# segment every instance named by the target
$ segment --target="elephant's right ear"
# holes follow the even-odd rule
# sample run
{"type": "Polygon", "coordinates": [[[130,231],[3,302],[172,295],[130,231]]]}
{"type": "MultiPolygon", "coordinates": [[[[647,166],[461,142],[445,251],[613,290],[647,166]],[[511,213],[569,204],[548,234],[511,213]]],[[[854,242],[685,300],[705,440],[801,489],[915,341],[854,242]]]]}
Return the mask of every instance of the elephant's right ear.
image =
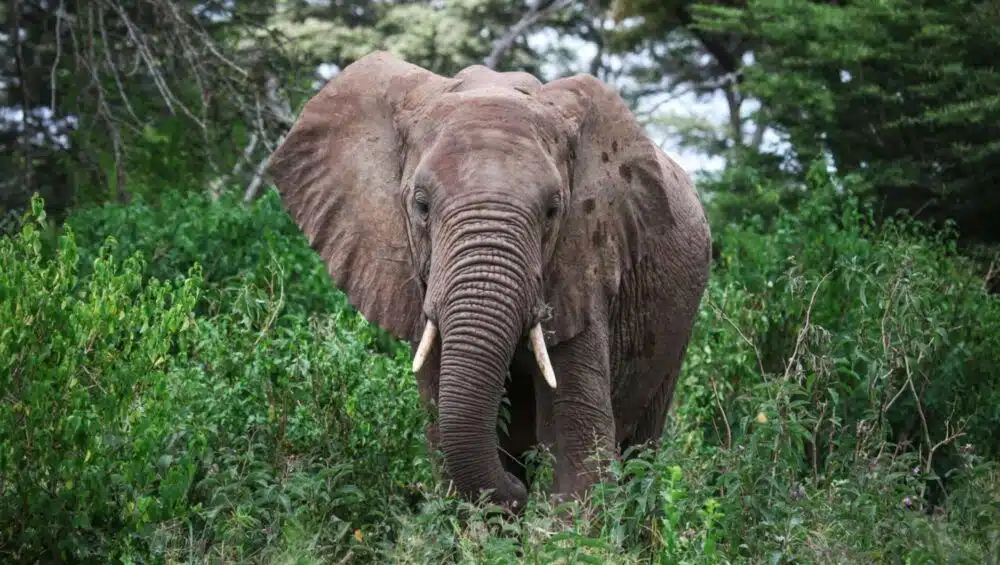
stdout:
{"type": "Polygon", "coordinates": [[[422,294],[413,266],[402,200],[402,178],[407,151],[398,116],[418,112],[426,100],[451,85],[451,80],[400,60],[386,52],[374,52],[346,67],[307,102],[296,122],[271,158],[268,170],[291,216],[307,237],[311,247],[320,254],[335,284],[346,293],[348,299],[367,319],[398,338],[414,340],[423,325],[422,294]]]}

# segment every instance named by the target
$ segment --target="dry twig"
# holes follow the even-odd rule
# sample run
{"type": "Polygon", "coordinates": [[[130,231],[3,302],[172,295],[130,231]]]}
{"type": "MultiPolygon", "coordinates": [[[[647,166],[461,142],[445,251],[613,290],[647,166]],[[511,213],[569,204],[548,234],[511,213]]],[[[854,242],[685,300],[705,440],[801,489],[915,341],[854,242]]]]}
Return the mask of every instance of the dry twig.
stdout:
{"type": "Polygon", "coordinates": [[[811,328],[811,315],[819,289],[823,283],[833,272],[831,271],[824,275],[817,284],[812,294],[805,314],[805,318],[803,326],[798,334],[792,355],[789,357],[784,374],[784,380],[788,380],[791,374],[792,368],[795,363],[798,359],[800,348],[811,328]]]}
{"type": "MultiPolygon", "coordinates": [[[[220,171],[210,150],[221,146],[220,139],[231,135],[234,118],[247,124],[249,140],[242,159],[256,162],[290,124],[277,83],[266,92],[262,82],[254,86],[252,73],[247,69],[257,61],[268,60],[270,64],[281,50],[273,35],[264,34],[247,50],[221,44],[197,17],[170,0],[141,0],[129,3],[122,0],[96,0],[90,3],[76,4],[59,0],[50,12],[54,34],[37,38],[14,31],[14,79],[26,87],[20,88],[25,116],[19,145],[29,151],[35,135],[55,137],[44,124],[34,123],[30,110],[45,106],[54,114],[75,116],[79,121],[78,130],[84,132],[73,146],[74,158],[84,163],[92,163],[101,175],[99,153],[109,151],[114,158],[113,175],[117,177],[120,191],[124,191],[124,171],[128,169],[129,140],[140,135],[164,115],[180,116],[200,133],[210,170],[220,171]],[[40,73],[23,62],[29,45],[36,52],[53,53],[40,73]],[[268,111],[261,114],[256,107],[262,94],[267,97],[268,111]],[[59,84],[76,84],[78,92],[59,92],[59,84]],[[31,94],[35,85],[43,85],[48,92],[40,97],[31,94]],[[107,141],[94,139],[91,132],[102,134],[107,141]],[[50,41],[52,45],[36,45],[32,42],[50,41]]],[[[252,32],[259,27],[236,12],[230,14],[232,22],[252,32]]],[[[32,191],[32,168],[38,160],[24,159],[26,176],[20,183],[32,191]]],[[[11,29],[18,30],[25,24],[21,17],[23,3],[15,2],[11,29]]],[[[229,175],[253,173],[249,183],[259,183],[256,167],[233,167],[229,175]]],[[[231,150],[221,158],[230,159],[231,150]]]]}

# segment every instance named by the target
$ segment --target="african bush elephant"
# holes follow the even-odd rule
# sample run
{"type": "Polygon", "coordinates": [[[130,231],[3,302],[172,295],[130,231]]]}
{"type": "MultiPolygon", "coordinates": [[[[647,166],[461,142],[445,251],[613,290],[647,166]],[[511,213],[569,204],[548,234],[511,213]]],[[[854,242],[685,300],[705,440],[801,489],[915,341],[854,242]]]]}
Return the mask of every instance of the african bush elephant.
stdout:
{"type": "Polygon", "coordinates": [[[382,52],[374,52],[347,66],[309,101],[271,160],[269,171],[287,209],[326,264],[333,281],[368,320],[415,347],[413,367],[424,404],[438,415],[427,431],[429,444],[443,452],[445,474],[459,491],[471,497],[492,488],[492,500],[516,511],[526,499],[525,479],[512,459],[541,442],[555,455],[553,492],[562,495],[580,494],[600,478],[593,456],[595,446],[606,459],[630,445],[658,440],[709,272],[711,235],[701,204],[689,177],[650,140],[616,92],[593,77],[581,74],[543,84],[530,74],[470,66],[449,79],[382,52]],[[496,431],[499,403],[506,388],[512,416],[506,438],[496,431]]]}

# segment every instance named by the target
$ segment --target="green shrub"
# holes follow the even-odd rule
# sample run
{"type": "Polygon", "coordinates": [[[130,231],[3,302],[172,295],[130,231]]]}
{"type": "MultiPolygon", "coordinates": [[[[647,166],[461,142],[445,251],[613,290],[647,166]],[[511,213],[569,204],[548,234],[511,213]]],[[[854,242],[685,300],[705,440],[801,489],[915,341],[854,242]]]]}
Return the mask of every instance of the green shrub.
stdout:
{"type": "MultiPolygon", "coordinates": [[[[809,198],[797,211],[781,214],[770,231],[751,224],[723,226],[714,233],[722,249],[687,362],[685,395],[701,398],[680,408],[705,425],[724,427],[713,408],[720,401],[730,412],[731,443],[739,442],[744,423],[760,412],[798,428],[812,472],[823,472],[830,450],[841,449],[860,457],[865,449],[879,450],[881,440],[923,451],[923,458],[942,477],[959,464],[958,447],[967,444],[989,457],[1000,455],[1000,392],[993,377],[1000,362],[1000,300],[988,295],[970,263],[958,255],[948,233],[927,233],[919,225],[899,218],[876,228],[871,214],[849,192],[841,194],[814,168],[809,198]],[[808,421],[787,421],[797,403],[812,415],[808,421]],[[714,381],[720,400],[708,386],[714,381]]],[[[828,471],[836,475],[836,461],[828,471]]]]}
{"type": "Polygon", "coordinates": [[[271,199],[247,208],[237,202],[178,199],[159,208],[112,206],[79,212],[57,240],[43,237],[44,220],[31,217],[19,236],[0,241],[0,357],[4,395],[0,401],[0,557],[4,562],[253,563],[514,563],[585,562],[598,563],[983,563],[1000,551],[1000,468],[996,446],[997,299],[988,296],[945,236],[931,235],[903,220],[877,230],[851,196],[835,191],[830,180],[816,174],[797,211],[768,208],[769,219],[714,226],[720,251],[660,451],[641,451],[608,469],[610,479],[585,501],[554,508],[542,494],[552,475],[544,453],[530,471],[538,478],[522,520],[503,521],[494,510],[463,502],[432,477],[408,348],[392,341],[378,347],[380,334],[331,289],[317,259],[271,199]],[[295,265],[311,265],[302,279],[289,276],[295,265]]]}
{"type": "MultiPolygon", "coordinates": [[[[272,555],[303,541],[294,536],[308,528],[308,541],[340,554],[357,544],[350,533],[358,527],[373,533],[410,492],[413,482],[430,478],[423,439],[424,415],[417,402],[416,389],[403,358],[370,354],[372,329],[357,313],[344,309],[313,320],[283,311],[284,297],[247,283],[239,299],[216,315],[193,315],[204,284],[199,263],[193,262],[187,275],[174,274],[169,283],[150,276],[138,253],[119,262],[120,248],[113,237],[89,254],[78,249],[76,233],[68,226],[54,247],[44,245],[42,206],[39,201],[19,236],[0,241],[0,387],[5,393],[0,406],[0,554],[5,562],[105,562],[110,559],[143,562],[176,559],[194,552],[205,559],[243,562],[259,554],[272,555]],[[83,255],[96,257],[88,269],[80,268],[83,255]]],[[[205,293],[211,302],[224,298],[205,293]]]]}
{"type": "MultiPolygon", "coordinates": [[[[183,274],[196,263],[201,265],[206,290],[195,312],[209,315],[227,311],[237,303],[251,300],[245,292],[250,288],[267,289],[271,294],[283,296],[282,312],[300,315],[353,312],[344,295],[334,287],[318,254],[309,248],[306,238],[284,210],[277,192],[270,190],[252,204],[245,205],[234,195],[225,195],[216,201],[206,194],[163,193],[155,205],[138,198],[129,205],[108,203],[75,211],[65,224],[73,230],[80,244],[84,273],[95,252],[107,237],[112,236],[119,242],[114,256],[119,260],[139,252],[145,259],[144,276],[168,280],[183,274]]],[[[366,335],[373,349],[393,355],[406,349],[375,325],[364,324],[356,329],[366,335]]]]}
{"type": "MultiPolygon", "coordinates": [[[[417,401],[416,387],[403,359],[370,354],[367,340],[349,328],[364,325],[356,314],[341,313],[310,321],[301,318],[275,324],[281,298],[263,295],[248,304],[262,307],[198,321],[198,330],[184,337],[171,374],[178,433],[204,435],[209,449],[191,493],[192,517],[198,544],[207,560],[250,560],[259,552],[269,553],[295,532],[308,531],[312,542],[338,555],[357,545],[351,535],[356,528],[375,533],[412,489],[412,482],[429,479],[429,465],[423,439],[424,415],[417,401]]],[[[190,532],[161,531],[164,546],[177,555],[190,551],[190,532]]]]}
{"type": "Polygon", "coordinates": [[[145,275],[167,281],[185,272],[196,263],[200,264],[208,291],[222,292],[230,285],[238,287],[251,283],[261,286],[282,284],[288,299],[285,308],[299,312],[336,312],[344,307],[343,295],[333,288],[318,255],[309,249],[304,237],[281,205],[276,193],[270,191],[253,204],[243,206],[234,196],[228,195],[215,202],[206,194],[165,193],[155,205],[139,199],[128,205],[108,203],[75,211],[65,224],[73,230],[82,249],[84,263],[89,265],[91,256],[108,236],[113,236],[119,243],[115,258],[121,259],[140,251],[146,260],[145,275]]]}
{"type": "Polygon", "coordinates": [[[79,251],[71,230],[61,235],[54,254],[45,253],[38,227],[45,220],[40,201],[34,200],[34,214],[15,238],[0,240],[0,389],[5,392],[0,408],[0,520],[5,561],[100,561],[153,524],[183,512],[195,462],[187,455],[165,463],[168,428],[164,425],[173,411],[166,377],[177,338],[193,327],[192,309],[198,293],[197,278],[185,277],[176,284],[140,280],[141,261],[133,257],[121,263],[113,260],[114,240],[98,248],[89,277],[78,278],[79,251]]]}

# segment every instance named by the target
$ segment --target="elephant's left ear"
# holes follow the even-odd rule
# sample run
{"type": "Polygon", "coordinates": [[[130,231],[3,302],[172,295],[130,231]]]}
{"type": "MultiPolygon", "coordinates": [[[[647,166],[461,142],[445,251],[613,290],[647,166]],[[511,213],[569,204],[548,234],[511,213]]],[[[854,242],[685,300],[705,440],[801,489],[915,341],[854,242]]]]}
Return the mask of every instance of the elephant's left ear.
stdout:
{"type": "MultiPolygon", "coordinates": [[[[536,95],[561,116],[562,128],[568,144],[570,201],[546,278],[545,298],[551,307],[552,319],[543,324],[551,344],[562,342],[576,335],[593,322],[592,316],[620,295],[623,278],[644,261],[652,268],[665,268],[659,262],[669,261],[665,247],[676,245],[678,230],[685,231],[692,222],[703,224],[703,215],[697,195],[687,174],[649,138],[626,104],[612,88],[590,75],[575,75],[545,84],[536,95]]],[[[639,297],[621,297],[633,300],[639,297]]]]}

